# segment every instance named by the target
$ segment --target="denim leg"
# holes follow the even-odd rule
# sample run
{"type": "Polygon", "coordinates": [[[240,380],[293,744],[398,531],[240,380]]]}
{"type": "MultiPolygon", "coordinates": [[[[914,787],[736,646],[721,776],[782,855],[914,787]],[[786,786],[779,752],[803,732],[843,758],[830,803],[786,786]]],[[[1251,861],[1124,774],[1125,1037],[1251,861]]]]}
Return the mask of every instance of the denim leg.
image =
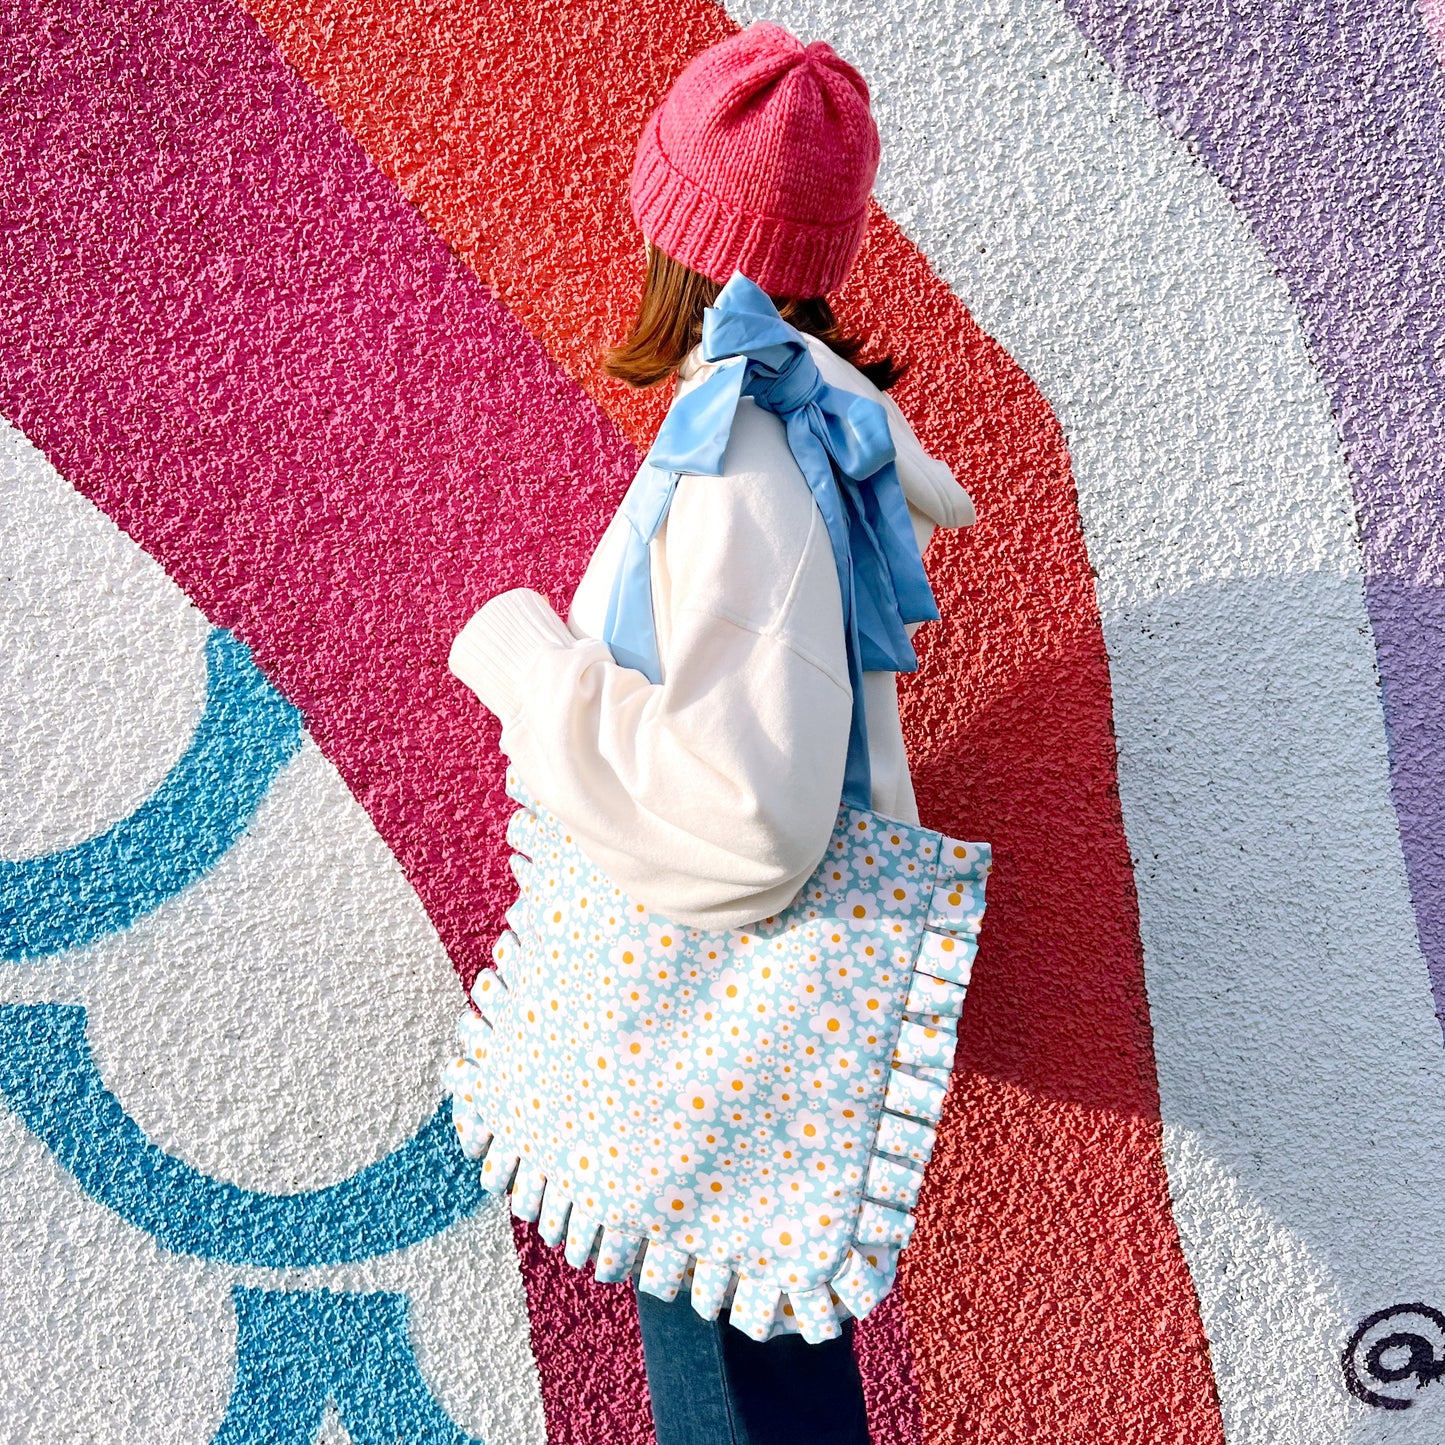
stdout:
{"type": "Polygon", "coordinates": [[[840,1337],[810,1345],[800,1334],[782,1334],[760,1343],[727,1324],[719,1325],[724,1362],[740,1439],[750,1445],[870,1445],[860,1376],[852,1348],[853,1320],[846,1319],[840,1337]]]}
{"type": "Polygon", "coordinates": [[[842,1337],[813,1346],[793,1333],[759,1343],[721,1320],[703,1321],[684,1295],[667,1304],[639,1291],[638,1311],[658,1445],[869,1445],[861,1382],[852,1348],[853,1320],[844,1321],[842,1337]]]}
{"type": "Polygon", "coordinates": [[[664,1302],[638,1289],[636,1296],[646,1372],[658,1445],[752,1445],[747,1436],[735,1425],[730,1391],[725,1370],[720,1321],[705,1321],[693,1310],[684,1289],[673,1302],[664,1302]]]}

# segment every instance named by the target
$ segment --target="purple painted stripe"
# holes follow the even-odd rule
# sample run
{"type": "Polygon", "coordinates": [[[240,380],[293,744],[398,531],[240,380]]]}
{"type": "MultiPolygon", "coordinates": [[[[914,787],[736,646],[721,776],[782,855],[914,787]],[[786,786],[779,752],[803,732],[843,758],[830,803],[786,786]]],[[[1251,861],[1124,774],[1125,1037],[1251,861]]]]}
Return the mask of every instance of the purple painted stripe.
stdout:
{"type": "Polygon", "coordinates": [[[1146,97],[1166,126],[1191,143],[1245,214],[1294,299],[1308,343],[1329,389],[1350,463],[1364,539],[1366,595],[1378,653],[1391,752],[1392,789],[1421,940],[1439,1015],[1445,1021],[1445,370],[1445,79],[1414,0],[1304,4],[1186,0],[1166,7],[1116,0],[1065,0],[1069,14],[1127,82],[1146,97]]]}
{"type": "MultiPolygon", "coordinates": [[[[637,462],[633,448],[427,227],[245,15],[218,0],[0,0],[0,406],[62,472],[152,554],[212,620],[235,631],[293,703],[400,860],[466,978],[482,963],[514,891],[501,834],[506,803],[493,723],[445,667],[449,643],[471,610],[500,586],[525,582],[565,596],[637,462]]],[[[576,1357],[596,1371],[589,1398],[622,1442],[651,1438],[630,1297],[584,1279],[559,1287],[567,1268],[546,1251],[529,1251],[524,1266],[532,1311],[546,1323],[533,1338],[554,1440],[575,1439],[576,1357]]]]}

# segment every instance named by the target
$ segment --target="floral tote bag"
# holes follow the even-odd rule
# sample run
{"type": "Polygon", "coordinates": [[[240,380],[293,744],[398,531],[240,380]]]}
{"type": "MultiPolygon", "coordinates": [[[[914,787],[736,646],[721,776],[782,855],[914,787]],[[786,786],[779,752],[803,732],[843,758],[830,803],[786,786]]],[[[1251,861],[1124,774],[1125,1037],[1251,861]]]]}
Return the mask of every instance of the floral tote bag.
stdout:
{"type": "Polygon", "coordinates": [[[563,824],[534,804],[514,776],[508,788],[521,804],[507,831],[521,893],[459,1026],[462,1052],[445,1074],[462,1149],[481,1162],[481,1182],[492,1192],[510,1191],[512,1211],[602,1281],[622,1281],[636,1271],[640,1288],[669,1300],[686,1284],[695,1310],[709,1318],[729,1304],[729,1321],[757,1339],[795,1328],[814,1341],[837,1335],[843,1311],[864,1317],[890,1287],[934,1140],[984,906],[989,849],[847,806],[841,810],[825,856],[791,907],[750,927],[714,932],[676,927],[628,900],[576,847],[563,824]]]}

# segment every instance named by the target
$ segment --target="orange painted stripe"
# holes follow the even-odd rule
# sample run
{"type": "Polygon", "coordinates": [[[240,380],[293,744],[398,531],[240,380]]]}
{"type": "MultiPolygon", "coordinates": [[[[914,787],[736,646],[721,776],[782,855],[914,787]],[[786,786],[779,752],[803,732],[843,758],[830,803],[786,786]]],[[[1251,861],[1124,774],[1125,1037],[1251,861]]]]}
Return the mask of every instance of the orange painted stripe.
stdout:
{"type": "MultiPolygon", "coordinates": [[[[988,1443],[1118,1439],[1198,1445],[1223,1440],[1203,1330],[1169,1208],[1131,867],[1118,804],[1107,663],[1063,436],[1044,398],[881,212],[839,308],[911,365],[896,395],[926,444],[968,483],[982,520],[969,534],[939,536],[927,559],[945,619],[921,633],[922,671],[904,687],[905,723],[924,822],[957,835],[992,839],[997,860],[983,945],[968,1004],[962,1059],[902,1283],[926,1439],[988,1443]]],[[[248,8],[386,174],[640,448],[650,440],[667,398],[631,394],[599,374],[597,352],[625,329],[642,266],[625,199],[632,147],[647,112],[691,54],[734,28],[721,10],[696,0],[523,5],[510,0],[441,0],[421,8],[385,0],[245,0],[248,8]]],[[[536,1343],[553,1440],[639,1439],[635,1365],[613,1384],[615,1351],[593,1319],[594,1292],[530,1245],[524,1248],[536,1343]]],[[[896,1379],[885,1379],[892,1352],[865,1349],[879,1441],[910,1439],[915,1429],[896,1379]]]]}

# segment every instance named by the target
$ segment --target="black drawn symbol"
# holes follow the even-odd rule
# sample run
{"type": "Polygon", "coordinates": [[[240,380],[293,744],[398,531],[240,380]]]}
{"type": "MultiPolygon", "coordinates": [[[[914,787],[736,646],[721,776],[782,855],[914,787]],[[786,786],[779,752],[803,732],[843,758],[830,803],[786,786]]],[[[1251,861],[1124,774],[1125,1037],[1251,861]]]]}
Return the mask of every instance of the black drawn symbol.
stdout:
{"type": "Polygon", "coordinates": [[[1372,1406],[1398,1410],[1411,1408],[1417,1390],[1445,1376],[1445,1313],[1419,1302],[1392,1306],[1369,1315],[1360,1322],[1343,1351],[1341,1363],[1347,1388],[1353,1395],[1372,1406]]]}

